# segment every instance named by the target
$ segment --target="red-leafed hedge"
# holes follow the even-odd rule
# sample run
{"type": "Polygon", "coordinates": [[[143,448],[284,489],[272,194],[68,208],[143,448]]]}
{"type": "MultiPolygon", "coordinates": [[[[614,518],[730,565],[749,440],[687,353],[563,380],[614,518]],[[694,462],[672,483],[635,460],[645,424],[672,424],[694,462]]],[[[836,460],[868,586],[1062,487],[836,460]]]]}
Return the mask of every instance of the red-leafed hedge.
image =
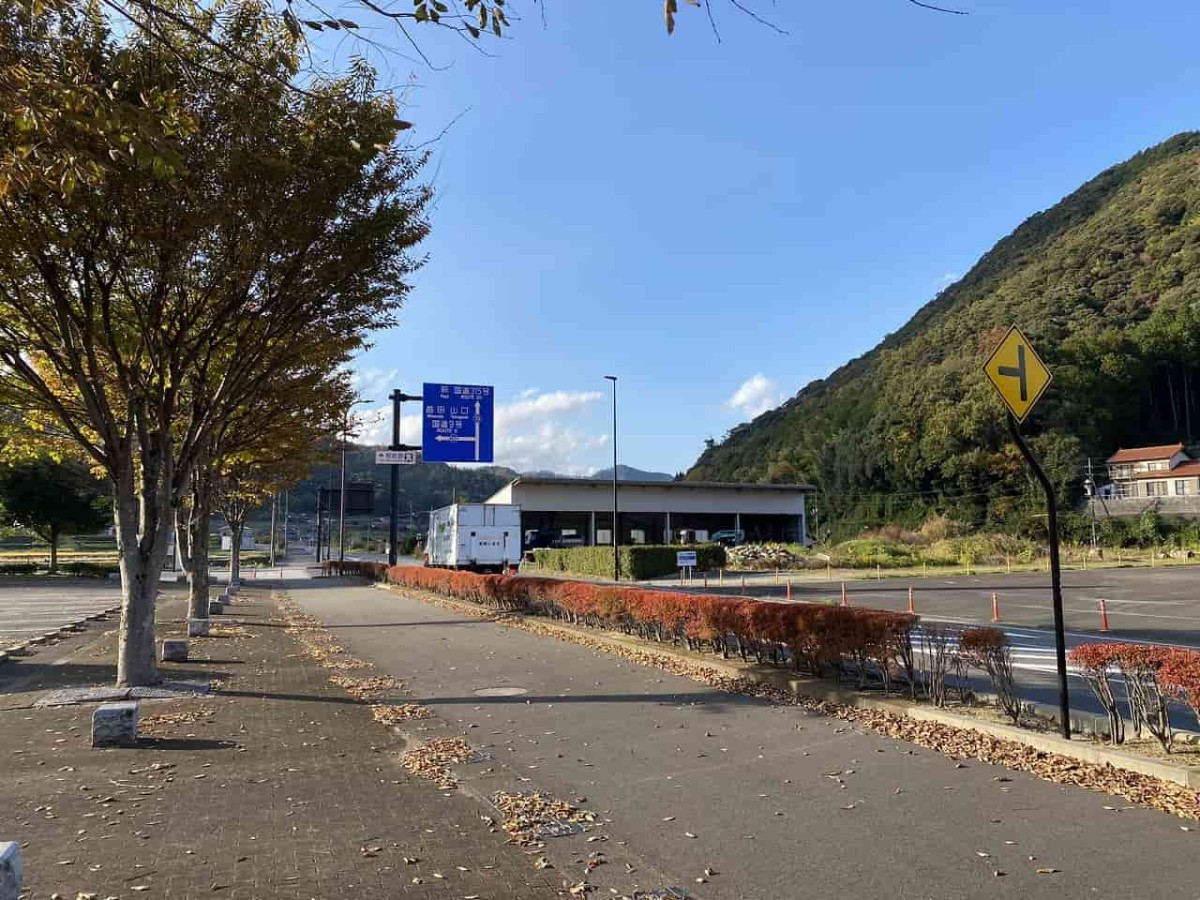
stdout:
{"type": "Polygon", "coordinates": [[[1159,679],[1167,693],[1174,699],[1187,705],[1196,717],[1200,721],[1200,652],[1178,649],[1169,651],[1159,672],[1159,679]]]}
{"type": "Polygon", "coordinates": [[[1097,643],[1079,645],[1070,651],[1069,660],[1079,668],[1108,714],[1114,743],[1123,741],[1123,724],[1117,711],[1117,700],[1109,677],[1114,672],[1119,672],[1124,680],[1128,714],[1139,737],[1144,727],[1168,753],[1173,743],[1173,731],[1168,715],[1168,703],[1173,699],[1188,705],[1200,719],[1200,652],[1196,651],[1135,643],[1097,643]]]}
{"type": "Polygon", "coordinates": [[[917,619],[911,615],[870,609],[782,603],[546,578],[485,575],[397,565],[385,571],[388,581],[478,603],[500,611],[515,611],[546,616],[575,624],[616,630],[654,640],[680,642],[695,650],[710,649],[727,657],[732,653],[820,674],[832,668],[839,675],[846,667],[858,677],[861,686],[869,676],[880,678],[887,689],[896,673],[915,683],[911,634],[917,619]]]}

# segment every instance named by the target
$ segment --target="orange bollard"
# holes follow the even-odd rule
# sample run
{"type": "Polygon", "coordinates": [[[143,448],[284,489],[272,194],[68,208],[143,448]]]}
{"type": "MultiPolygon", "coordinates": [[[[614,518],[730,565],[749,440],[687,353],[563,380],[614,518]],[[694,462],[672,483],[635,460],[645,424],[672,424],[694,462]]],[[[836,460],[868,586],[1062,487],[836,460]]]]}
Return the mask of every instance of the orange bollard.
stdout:
{"type": "Polygon", "coordinates": [[[1001,621],[998,604],[998,596],[996,592],[992,592],[992,615],[991,622],[996,623],[1001,621]]]}
{"type": "Polygon", "coordinates": [[[907,612],[912,615],[915,615],[914,594],[914,589],[910,586],[908,589],[908,607],[907,612]]]}
{"type": "Polygon", "coordinates": [[[1104,633],[1110,632],[1105,599],[1101,598],[1099,602],[1100,617],[1101,621],[1100,631],[1104,633]]]}
{"type": "Polygon", "coordinates": [[[744,593],[746,589],[746,580],[745,575],[741,575],[740,582],[741,591],[744,593]]]}
{"type": "Polygon", "coordinates": [[[840,605],[843,607],[848,607],[848,600],[846,586],[843,581],[841,584],[841,601],[840,605]]]}
{"type": "Polygon", "coordinates": [[[786,600],[790,602],[793,600],[792,583],[791,579],[789,578],[786,585],[786,600]]]}

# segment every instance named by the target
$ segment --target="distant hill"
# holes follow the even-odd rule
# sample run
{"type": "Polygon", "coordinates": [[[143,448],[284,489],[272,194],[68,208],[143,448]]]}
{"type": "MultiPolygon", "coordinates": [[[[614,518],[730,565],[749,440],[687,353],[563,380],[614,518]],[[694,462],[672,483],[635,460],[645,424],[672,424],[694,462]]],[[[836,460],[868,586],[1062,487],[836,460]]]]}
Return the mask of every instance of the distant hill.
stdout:
{"type": "MultiPolygon", "coordinates": [[[[617,466],[617,480],[640,481],[674,481],[674,476],[667,473],[643,470],[621,464],[617,466]]],[[[594,480],[611,480],[613,476],[613,467],[598,471],[589,477],[594,480]]]]}
{"type": "Polygon", "coordinates": [[[944,512],[975,525],[1044,532],[1044,522],[1032,516],[1039,504],[1005,427],[999,402],[981,372],[981,365],[1010,324],[1019,324],[1051,367],[1055,380],[1026,427],[1065,498],[1077,496],[1084,457],[1103,459],[1118,447],[1194,440],[1200,424],[1200,194],[1200,133],[1183,133],[1100,174],[1048,210],[1035,214],[986,253],[962,280],[944,290],[871,351],[807,386],[783,405],[733,429],[723,441],[707,448],[685,477],[695,479],[816,483],[822,518],[850,531],[883,522],[918,523],[931,511],[944,512]]]}
{"type": "MultiPolygon", "coordinates": [[[[400,466],[400,507],[402,512],[427,510],[448,505],[454,497],[463,502],[479,502],[486,499],[518,475],[513,470],[502,467],[458,468],[442,463],[422,463],[409,466],[400,466]]],[[[347,453],[347,481],[371,481],[375,483],[375,512],[378,517],[388,513],[390,476],[389,467],[375,464],[375,447],[354,447],[347,453]]],[[[318,486],[338,486],[339,467],[335,464],[314,469],[311,477],[295,486],[289,492],[290,509],[295,512],[315,512],[318,486]]]]}

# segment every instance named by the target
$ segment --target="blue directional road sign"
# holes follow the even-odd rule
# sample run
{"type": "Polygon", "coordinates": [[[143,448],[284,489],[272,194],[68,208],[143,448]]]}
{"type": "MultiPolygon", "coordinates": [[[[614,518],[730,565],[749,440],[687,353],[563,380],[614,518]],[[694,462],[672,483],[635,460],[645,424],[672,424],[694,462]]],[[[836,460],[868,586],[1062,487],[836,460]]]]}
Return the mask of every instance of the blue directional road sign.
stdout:
{"type": "Polygon", "coordinates": [[[439,384],[425,383],[423,390],[423,422],[422,457],[424,462],[493,462],[494,407],[493,386],[439,384]]]}

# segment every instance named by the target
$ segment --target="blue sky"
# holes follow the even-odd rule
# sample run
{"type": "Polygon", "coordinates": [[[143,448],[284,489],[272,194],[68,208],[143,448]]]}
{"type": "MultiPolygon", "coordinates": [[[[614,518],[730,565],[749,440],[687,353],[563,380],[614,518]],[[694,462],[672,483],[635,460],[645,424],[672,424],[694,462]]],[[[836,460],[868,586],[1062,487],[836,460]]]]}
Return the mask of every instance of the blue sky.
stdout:
{"type": "Polygon", "coordinates": [[[417,32],[437,71],[390,56],[375,58],[395,83],[413,80],[407,113],[425,141],[459,117],[437,144],[428,172],[438,192],[428,259],[401,319],[358,363],[363,396],[381,405],[391,385],[413,390],[424,380],[494,384],[498,403],[497,463],[580,473],[610,464],[608,373],[620,376],[620,462],[670,472],[686,469],[713,438],[872,347],[1030,214],[1051,205],[1097,172],[1180,131],[1200,128],[1199,4],[1065,0],[973,0],[968,17],[928,13],[907,2],[756,4],[788,34],[781,37],[714,0],[721,41],[715,40],[703,12],[681,3],[676,34],[665,35],[659,2],[610,4],[547,0],[545,29],[533,5],[486,57],[450,36],[417,32]]]}

